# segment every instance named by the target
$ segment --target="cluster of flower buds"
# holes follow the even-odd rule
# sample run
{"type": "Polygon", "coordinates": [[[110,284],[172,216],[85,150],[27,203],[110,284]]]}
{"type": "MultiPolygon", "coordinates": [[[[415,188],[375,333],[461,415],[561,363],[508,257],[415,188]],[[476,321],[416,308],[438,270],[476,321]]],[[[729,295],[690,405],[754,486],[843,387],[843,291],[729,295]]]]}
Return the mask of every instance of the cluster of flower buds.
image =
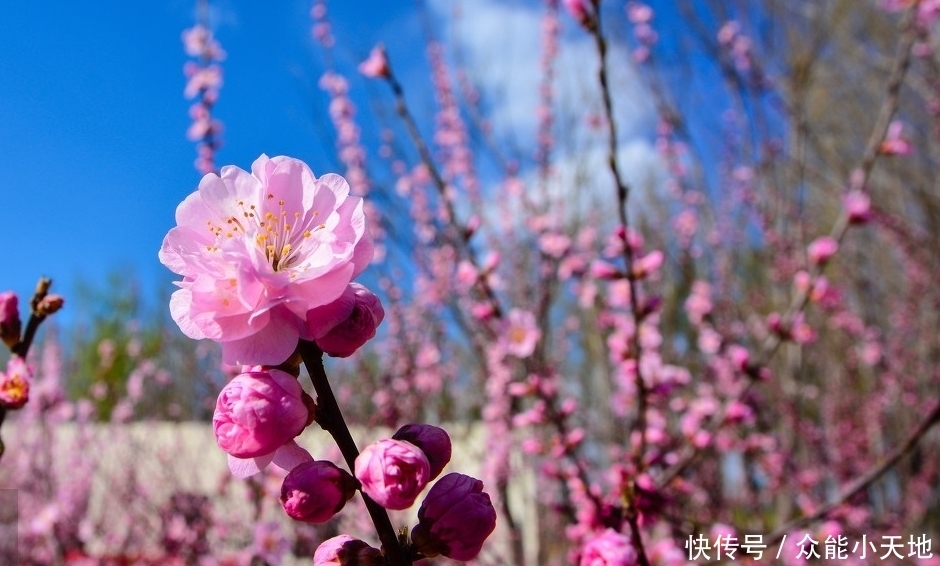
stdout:
{"type": "MultiPolygon", "coordinates": [[[[452,449],[450,438],[442,428],[425,424],[408,424],[399,429],[390,439],[379,440],[366,448],[355,461],[355,475],[363,492],[386,509],[401,510],[410,508],[429,482],[437,478],[450,460],[452,449]]],[[[413,551],[418,555],[429,558],[442,555],[455,560],[472,560],[478,555],[485,540],[495,529],[496,513],[489,496],[484,492],[482,481],[460,473],[449,473],[440,478],[429,490],[418,511],[418,523],[412,530],[413,551]]],[[[341,565],[346,566],[379,564],[380,552],[359,540],[344,535],[325,541],[315,553],[314,566],[341,565]]],[[[316,485],[308,484],[306,493],[319,493],[326,506],[347,496],[348,481],[331,475],[316,485]]],[[[289,491],[286,480],[282,497],[289,491]]],[[[345,499],[336,508],[342,508],[345,499]]]]}

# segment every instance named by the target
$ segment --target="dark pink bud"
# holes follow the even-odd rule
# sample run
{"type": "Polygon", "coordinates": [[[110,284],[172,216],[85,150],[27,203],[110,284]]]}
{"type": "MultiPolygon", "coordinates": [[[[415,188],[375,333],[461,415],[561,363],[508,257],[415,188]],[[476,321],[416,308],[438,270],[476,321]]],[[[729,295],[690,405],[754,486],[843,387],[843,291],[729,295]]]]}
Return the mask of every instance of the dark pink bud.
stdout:
{"type": "Polygon", "coordinates": [[[281,490],[280,500],[287,514],[295,520],[311,523],[321,523],[326,522],[342,509],[347,501],[355,494],[358,483],[348,472],[327,461],[309,461],[294,467],[284,480],[281,490]]]}
{"type": "Polygon", "coordinates": [[[11,291],[0,293],[0,338],[8,347],[12,348],[18,344],[20,340],[22,326],[18,308],[18,298],[16,294],[11,291]]]}
{"type": "Polygon", "coordinates": [[[442,477],[429,491],[418,512],[419,524],[412,530],[412,539],[420,552],[428,557],[442,555],[455,560],[466,561],[474,559],[479,553],[486,538],[492,533],[496,525],[496,513],[489,496],[483,490],[483,484],[480,480],[458,473],[451,473],[442,477]]]}
{"type": "Polygon", "coordinates": [[[362,491],[386,509],[401,510],[411,507],[417,497],[427,484],[430,477],[430,468],[427,457],[421,449],[407,441],[388,439],[384,439],[374,443],[365,448],[355,461],[355,475],[362,485],[362,491]]]}
{"type": "Polygon", "coordinates": [[[314,566],[384,566],[384,559],[380,551],[359,540],[346,535],[340,535],[323,542],[315,552],[313,560],[314,566]]]}
{"type": "Polygon", "coordinates": [[[367,341],[375,336],[377,328],[384,318],[384,310],[378,297],[359,283],[351,283],[350,286],[354,291],[355,304],[349,317],[334,327],[323,336],[316,340],[317,345],[326,353],[334,357],[347,357],[351,355],[367,341]]]}
{"type": "Polygon", "coordinates": [[[396,440],[403,440],[413,444],[423,451],[429,463],[430,469],[430,481],[438,477],[452,457],[452,444],[448,434],[442,428],[426,424],[413,424],[404,425],[391,437],[396,440]]]}

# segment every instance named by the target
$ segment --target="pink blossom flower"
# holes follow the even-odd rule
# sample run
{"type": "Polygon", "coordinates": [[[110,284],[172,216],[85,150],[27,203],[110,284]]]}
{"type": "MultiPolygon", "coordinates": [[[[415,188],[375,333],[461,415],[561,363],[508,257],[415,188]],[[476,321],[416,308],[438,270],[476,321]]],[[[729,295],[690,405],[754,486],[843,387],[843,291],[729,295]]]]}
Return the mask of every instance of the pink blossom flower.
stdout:
{"type": "Polygon", "coordinates": [[[316,343],[324,352],[334,357],[347,357],[351,355],[367,341],[374,337],[378,326],[384,318],[384,310],[378,297],[359,283],[351,283],[344,294],[352,303],[352,307],[347,317],[321,337],[316,338],[316,343]]]}
{"type": "Polygon", "coordinates": [[[385,564],[384,558],[379,550],[372,547],[362,541],[346,535],[340,535],[323,542],[315,552],[313,560],[314,566],[381,566],[385,564]]]}
{"type": "Polygon", "coordinates": [[[251,371],[238,375],[223,388],[218,398],[213,418],[213,429],[220,448],[232,456],[239,459],[258,458],[266,459],[265,465],[272,460],[275,451],[302,432],[309,420],[309,411],[302,397],[303,391],[297,379],[286,372],[275,369],[252,368],[251,371]]]}
{"type": "Polygon", "coordinates": [[[284,479],[281,490],[280,500],[287,514],[295,520],[311,523],[323,523],[330,519],[343,508],[345,504],[356,492],[358,483],[350,474],[328,461],[310,461],[295,467],[284,479]]]}
{"type": "Polygon", "coordinates": [[[358,71],[364,76],[370,78],[384,78],[389,76],[390,70],[384,47],[380,44],[374,47],[371,51],[369,57],[358,66],[358,71]]]}
{"type": "Polygon", "coordinates": [[[634,566],[637,562],[637,555],[626,536],[612,529],[608,528],[605,532],[598,534],[587,542],[582,551],[580,566],[634,566]]]}
{"type": "Polygon", "coordinates": [[[538,341],[541,337],[541,332],[536,323],[535,317],[532,313],[518,309],[511,309],[506,318],[501,342],[507,352],[520,358],[525,358],[532,354],[538,341]]]}
{"type": "Polygon", "coordinates": [[[483,491],[483,484],[480,480],[458,473],[451,473],[442,477],[429,491],[418,512],[419,523],[412,531],[412,540],[423,555],[430,557],[440,554],[455,560],[466,561],[474,559],[480,553],[483,543],[496,527],[496,513],[488,494],[483,491]]]}
{"type": "Polygon", "coordinates": [[[14,347],[20,340],[22,325],[18,309],[18,297],[13,291],[7,291],[0,294],[0,339],[10,348],[14,347]]]}
{"type": "Polygon", "coordinates": [[[807,256],[809,261],[814,264],[819,265],[824,263],[830,259],[838,250],[838,242],[833,238],[829,236],[822,236],[813,241],[807,248],[807,256]]]}
{"type": "Polygon", "coordinates": [[[362,485],[362,491],[386,509],[400,510],[409,508],[427,484],[430,477],[430,468],[428,460],[422,450],[410,442],[391,439],[385,439],[376,442],[365,448],[355,461],[355,475],[362,485]]]}
{"type": "Polygon", "coordinates": [[[331,304],[341,297],[350,281],[369,264],[374,249],[366,227],[362,198],[349,196],[349,186],[343,178],[331,173],[317,179],[303,161],[281,156],[272,158],[263,155],[253,163],[251,174],[234,166],[222,167],[221,176],[209,173],[201,181],[198,190],[187,197],[176,210],[177,225],[166,235],[159,256],[162,263],[184,278],[169,302],[172,316],[186,335],[195,339],[207,338],[221,343],[225,363],[278,365],[290,356],[300,339],[312,339],[324,333],[335,319],[318,310],[316,318],[309,316],[312,309],[331,304]]]}
{"type": "Polygon", "coordinates": [[[8,362],[6,373],[0,372],[0,406],[9,409],[19,409],[27,403],[29,396],[29,383],[31,379],[31,370],[24,360],[18,356],[12,356],[8,362]]]}
{"type": "Polygon", "coordinates": [[[439,475],[450,460],[452,455],[452,444],[449,436],[445,430],[434,425],[412,423],[402,426],[393,436],[393,440],[403,440],[415,445],[424,453],[429,463],[430,475],[429,480],[433,480],[439,475]]]}

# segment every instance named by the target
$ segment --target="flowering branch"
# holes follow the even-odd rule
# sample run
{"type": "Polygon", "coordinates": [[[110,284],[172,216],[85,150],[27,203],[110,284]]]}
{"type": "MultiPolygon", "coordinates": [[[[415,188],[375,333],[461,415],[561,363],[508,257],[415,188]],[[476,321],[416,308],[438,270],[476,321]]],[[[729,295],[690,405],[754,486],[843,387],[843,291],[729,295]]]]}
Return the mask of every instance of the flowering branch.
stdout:
{"type": "MultiPolygon", "coordinates": [[[[914,20],[918,1],[909,8],[901,25],[902,35],[886,88],[886,94],[860,163],[851,180],[851,190],[861,195],[879,154],[878,150],[887,135],[890,122],[898,108],[900,88],[909,65],[912,48],[916,39],[914,20]]],[[[808,304],[812,285],[809,289],[798,289],[787,311],[780,319],[780,331],[771,333],[763,344],[759,355],[749,366],[751,378],[757,377],[758,369],[769,363],[784,342],[791,324],[808,304]]],[[[659,478],[657,485],[661,488],[666,486],[683,472],[702,451],[690,445],[685,454],[659,478]]],[[[831,229],[828,237],[837,245],[842,241],[853,222],[853,212],[845,207],[831,229]]],[[[711,435],[723,426],[728,416],[728,409],[747,394],[755,382],[751,381],[732,401],[724,405],[707,430],[711,435]]],[[[812,262],[810,276],[815,281],[825,268],[828,257],[819,262],[812,262]]]]}
{"type": "Polygon", "coordinates": [[[782,539],[784,535],[827,516],[831,512],[865,489],[880,478],[906,455],[912,451],[931,428],[940,421],[940,401],[929,414],[907,438],[903,444],[897,447],[878,464],[848,485],[836,499],[822,506],[813,513],[793,520],[783,525],[768,535],[766,544],[770,545],[782,539]]]}
{"type": "MultiPolygon", "coordinates": [[[[62,296],[48,294],[53,281],[42,276],[37,283],[34,293],[30,301],[31,314],[21,338],[20,333],[21,327],[15,293],[4,293],[2,312],[0,316],[0,334],[14,356],[13,360],[20,360],[16,369],[8,369],[8,374],[0,374],[0,427],[3,423],[8,409],[18,409],[28,401],[29,379],[29,370],[25,363],[26,358],[40,324],[50,315],[58,311],[64,305],[62,296]]],[[[0,459],[6,449],[0,438],[0,459]]],[[[11,367],[17,362],[11,361],[11,367]]]]}

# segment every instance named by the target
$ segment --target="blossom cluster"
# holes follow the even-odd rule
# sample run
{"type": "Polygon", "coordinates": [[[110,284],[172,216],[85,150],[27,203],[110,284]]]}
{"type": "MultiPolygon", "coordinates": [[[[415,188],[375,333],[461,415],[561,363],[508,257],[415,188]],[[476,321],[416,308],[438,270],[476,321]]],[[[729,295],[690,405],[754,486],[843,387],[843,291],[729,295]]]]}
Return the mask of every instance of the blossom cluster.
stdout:
{"type": "MultiPolygon", "coordinates": [[[[177,225],[169,231],[158,254],[163,264],[183,277],[170,301],[171,314],[187,337],[219,341],[225,363],[241,366],[241,372],[223,387],[215,407],[213,427],[219,447],[227,453],[232,474],[245,479],[272,463],[288,471],[279,496],[286,514],[299,522],[323,523],[339,512],[357,491],[387,510],[409,509],[431,481],[441,474],[451,458],[451,440],[443,428],[422,424],[403,425],[392,437],[370,444],[351,462],[352,474],[325,460],[317,460],[294,440],[315,421],[328,430],[336,426],[334,409],[311,397],[298,381],[300,347],[306,343],[333,357],[349,357],[374,336],[385,314],[379,297],[354,280],[372,260],[373,246],[360,197],[352,196],[346,180],[334,173],[316,177],[307,165],[295,158],[261,156],[248,172],[230,165],[204,177],[196,190],[179,205],[176,215],[177,225]]],[[[411,555],[429,557],[442,555],[459,560],[474,559],[495,527],[496,512],[480,481],[457,472],[443,476],[428,492],[418,512],[419,523],[412,531],[411,555]]],[[[377,564],[382,552],[345,535],[325,542],[315,554],[315,564],[377,564]]]]}
{"type": "Polygon", "coordinates": [[[212,110],[218,99],[219,91],[222,85],[222,69],[219,63],[225,59],[226,54],[209,29],[201,23],[183,31],[181,38],[187,55],[197,60],[185,63],[183,70],[187,80],[184,92],[186,98],[196,100],[190,107],[191,124],[186,134],[189,139],[198,143],[195,167],[201,173],[205,174],[216,170],[215,154],[221,144],[222,123],[212,116],[212,110]]]}

